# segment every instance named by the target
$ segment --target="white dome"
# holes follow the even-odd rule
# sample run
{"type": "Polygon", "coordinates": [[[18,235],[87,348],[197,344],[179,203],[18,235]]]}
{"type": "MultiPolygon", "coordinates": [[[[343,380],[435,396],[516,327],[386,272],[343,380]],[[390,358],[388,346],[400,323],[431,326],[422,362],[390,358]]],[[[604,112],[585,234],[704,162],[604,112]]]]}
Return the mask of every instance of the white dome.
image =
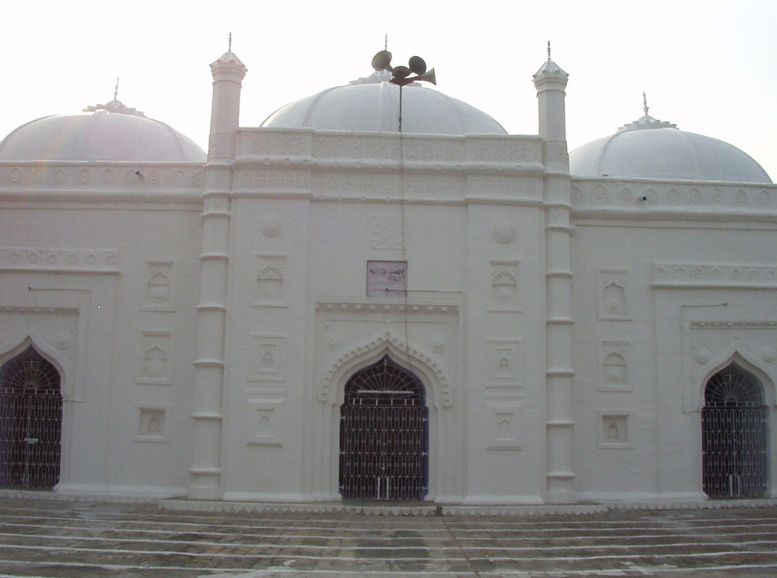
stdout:
{"type": "Polygon", "coordinates": [[[725,142],[698,134],[680,131],[672,124],[659,121],[648,116],[646,111],[645,116],[635,122],[620,128],[614,135],[593,141],[570,152],[570,172],[574,177],[593,178],[599,177],[757,183],[771,183],[769,176],[759,164],[743,151],[725,142]]]}
{"type": "Polygon", "coordinates": [[[146,162],[205,162],[206,154],[198,145],[166,124],[138,114],[129,114],[102,109],[82,114],[44,117],[20,126],[0,142],[0,161],[83,161],[146,162]]]}
{"type": "MultiPolygon", "coordinates": [[[[262,127],[279,128],[301,128],[323,130],[362,132],[398,132],[399,96],[399,87],[387,81],[391,76],[383,71],[345,86],[335,87],[284,106],[271,115],[262,123],[262,127]]],[[[451,135],[480,134],[506,134],[504,128],[489,115],[461,101],[447,96],[440,92],[412,83],[403,88],[402,132],[410,133],[451,135]]]]}

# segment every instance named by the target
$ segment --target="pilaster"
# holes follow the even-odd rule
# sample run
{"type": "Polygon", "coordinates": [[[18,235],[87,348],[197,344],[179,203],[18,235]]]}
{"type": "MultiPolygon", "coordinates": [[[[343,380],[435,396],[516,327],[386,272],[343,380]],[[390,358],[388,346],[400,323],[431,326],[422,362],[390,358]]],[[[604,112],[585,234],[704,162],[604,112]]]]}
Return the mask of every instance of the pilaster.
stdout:
{"type": "Polygon", "coordinates": [[[572,303],[571,234],[570,217],[571,211],[569,169],[565,130],[565,91],[568,75],[550,59],[550,47],[548,47],[548,59],[534,76],[538,99],[539,133],[543,140],[543,162],[546,174],[544,181],[545,194],[546,298],[546,498],[549,503],[574,503],[577,499],[575,485],[574,460],[574,425],[573,396],[574,372],[572,341],[573,324],[572,303]]]}
{"type": "Polygon", "coordinates": [[[202,251],[199,256],[200,268],[200,300],[197,306],[198,324],[198,347],[195,361],[193,455],[190,477],[189,497],[195,499],[220,499],[223,495],[221,472],[221,455],[223,420],[222,405],[224,381],[224,351],[227,303],[227,285],[230,249],[229,240],[235,132],[238,126],[241,82],[247,69],[230,50],[211,65],[214,80],[211,120],[211,129],[202,217],[202,251]]]}

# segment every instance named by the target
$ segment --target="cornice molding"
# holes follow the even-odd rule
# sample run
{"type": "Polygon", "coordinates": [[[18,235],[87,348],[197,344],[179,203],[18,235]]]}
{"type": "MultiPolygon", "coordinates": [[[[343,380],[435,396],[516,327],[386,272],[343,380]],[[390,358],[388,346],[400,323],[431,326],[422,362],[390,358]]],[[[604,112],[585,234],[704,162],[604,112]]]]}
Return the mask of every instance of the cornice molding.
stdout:
{"type": "Polygon", "coordinates": [[[331,296],[321,296],[316,301],[316,310],[325,311],[370,312],[405,312],[428,313],[459,313],[459,304],[456,300],[446,298],[422,300],[413,299],[407,302],[399,299],[395,301],[377,300],[365,297],[331,296]]]}
{"type": "Polygon", "coordinates": [[[0,247],[0,270],[9,271],[56,272],[103,274],[118,274],[119,270],[117,265],[118,255],[117,250],[97,249],[54,248],[40,247],[0,247]]]}
{"type": "Polygon", "coordinates": [[[667,263],[655,262],[653,266],[653,288],[689,287],[734,288],[777,289],[777,265],[764,265],[744,264],[740,265],[722,264],[678,263],[667,263]]]}

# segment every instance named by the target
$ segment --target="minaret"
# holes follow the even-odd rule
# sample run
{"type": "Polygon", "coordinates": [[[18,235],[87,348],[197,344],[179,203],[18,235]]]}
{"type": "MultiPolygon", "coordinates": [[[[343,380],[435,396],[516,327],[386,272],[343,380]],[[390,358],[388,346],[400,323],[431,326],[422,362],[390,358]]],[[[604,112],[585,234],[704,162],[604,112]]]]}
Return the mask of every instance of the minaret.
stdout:
{"type": "Polygon", "coordinates": [[[213,78],[213,91],[208,159],[205,169],[206,186],[203,197],[202,232],[202,252],[199,257],[200,265],[200,301],[198,305],[198,343],[195,373],[193,461],[190,470],[189,497],[195,499],[220,499],[223,495],[221,472],[221,440],[223,423],[222,404],[224,377],[224,352],[227,299],[227,280],[229,263],[230,195],[232,184],[232,161],[234,154],[235,132],[238,126],[241,83],[247,69],[232,51],[230,33],[229,50],[210,65],[213,78]]]}
{"type": "Polygon", "coordinates": [[[230,33],[229,50],[214,62],[210,64],[213,80],[213,90],[210,132],[209,161],[214,152],[217,158],[224,155],[225,151],[218,146],[213,150],[215,141],[222,145],[224,140],[233,140],[235,131],[239,124],[240,95],[243,79],[247,71],[246,67],[231,50],[231,35],[230,33]]]}
{"type": "Polygon", "coordinates": [[[533,77],[538,97],[539,119],[539,134],[543,139],[545,229],[546,291],[546,500],[550,503],[572,503],[576,501],[574,465],[574,437],[573,396],[574,372],[572,342],[573,321],[572,308],[571,232],[570,219],[571,209],[569,167],[565,130],[565,91],[568,75],[550,59],[550,43],[548,43],[548,59],[533,77]]]}
{"type": "Polygon", "coordinates": [[[547,44],[548,59],[543,65],[533,76],[535,87],[537,92],[539,115],[539,136],[549,140],[566,140],[565,121],[565,90],[568,78],[568,74],[559,67],[556,63],[551,60],[551,51],[550,42],[547,44]]]}

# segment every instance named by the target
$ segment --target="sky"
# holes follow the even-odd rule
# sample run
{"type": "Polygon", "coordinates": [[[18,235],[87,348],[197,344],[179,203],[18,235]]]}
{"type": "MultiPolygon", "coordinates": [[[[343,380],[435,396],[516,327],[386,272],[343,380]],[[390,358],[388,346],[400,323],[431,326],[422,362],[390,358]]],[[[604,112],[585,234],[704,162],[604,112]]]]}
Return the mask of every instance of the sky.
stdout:
{"type": "Polygon", "coordinates": [[[643,115],[642,94],[646,91],[650,116],[677,124],[679,129],[722,139],[749,153],[777,182],[777,1],[773,0],[588,0],[443,2],[435,0],[396,1],[389,4],[366,1],[266,1],[136,0],[124,3],[86,0],[11,0],[4,5],[0,31],[4,78],[0,90],[0,138],[27,121],[53,114],[71,114],[112,99],[117,76],[120,80],[118,100],[172,126],[207,148],[212,78],[208,65],[226,51],[229,32],[233,37],[232,49],[248,68],[242,91],[241,126],[257,126],[279,106],[371,73],[371,57],[383,47],[385,35],[396,66],[417,53],[435,68],[439,90],[483,110],[500,122],[510,134],[537,134],[536,94],[531,77],[547,58],[546,45],[551,42],[553,60],[570,74],[566,103],[569,150],[610,133],[643,115]]]}

